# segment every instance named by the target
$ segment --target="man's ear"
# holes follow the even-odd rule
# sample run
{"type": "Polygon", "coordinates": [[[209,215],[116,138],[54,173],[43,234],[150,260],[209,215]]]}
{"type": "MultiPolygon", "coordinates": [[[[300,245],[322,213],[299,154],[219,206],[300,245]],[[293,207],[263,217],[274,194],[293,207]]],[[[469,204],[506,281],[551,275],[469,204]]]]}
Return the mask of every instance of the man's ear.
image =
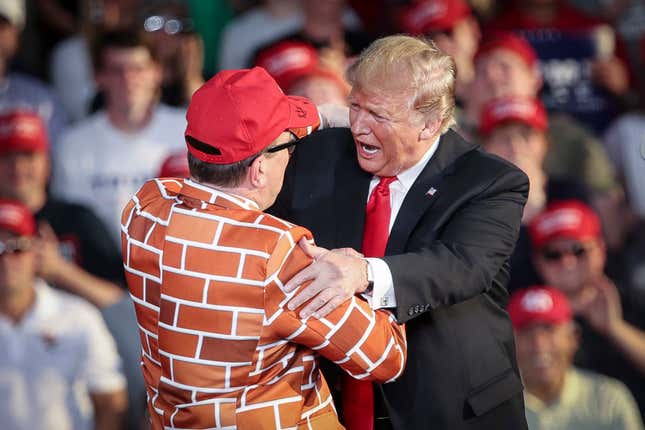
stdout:
{"type": "Polygon", "coordinates": [[[249,181],[254,187],[258,188],[265,187],[267,178],[266,172],[267,166],[265,162],[267,157],[263,154],[262,154],[253,161],[249,167],[248,172],[248,177],[249,181]]]}
{"type": "Polygon", "coordinates": [[[541,70],[538,64],[534,65],[531,71],[532,75],[532,84],[535,94],[538,94],[542,87],[544,83],[544,78],[541,70]]]}
{"type": "Polygon", "coordinates": [[[424,128],[421,131],[419,135],[419,140],[425,140],[434,139],[438,133],[441,125],[441,121],[434,116],[432,116],[426,120],[424,124],[424,128]]]}
{"type": "Polygon", "coordinates": [[[106,86],[105,82],[106,76],[105,78],[105,73],[101,71],[95,71],[93,75],[95,86],[100,90],[104,90],[105,85],[106,86]]]}

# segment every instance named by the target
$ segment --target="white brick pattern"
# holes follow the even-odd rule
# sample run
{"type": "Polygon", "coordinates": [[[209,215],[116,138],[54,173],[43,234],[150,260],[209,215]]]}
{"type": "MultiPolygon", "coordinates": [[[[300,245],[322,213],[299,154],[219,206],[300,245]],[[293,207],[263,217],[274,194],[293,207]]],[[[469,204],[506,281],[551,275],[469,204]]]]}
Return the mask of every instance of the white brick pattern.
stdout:
{"type": "Polygon", "coordinates": [[[383,382],[396,378],[403,370],[406,348],[404,332],[388,311],[375,312],[362,300],[352,298],[325,319],[299,320],[297,313],[286,309],[286,303],[295,293],[285,294],[282,284],[311,262],[296,244],[302,236],[311,237],[309,231],[260,212],[252,201],[226,194],[188,180],[153,180],[146,183],[124,209],[122,219],[122,244],[127,281],[136,309],[142,347],[142,366],[154,428],[189,429],[201,428],[248,429],[327,429],[340,428],[328,388],[316,364],[316,355],[320,354],[337,363],[355,377],[383,382]]]}

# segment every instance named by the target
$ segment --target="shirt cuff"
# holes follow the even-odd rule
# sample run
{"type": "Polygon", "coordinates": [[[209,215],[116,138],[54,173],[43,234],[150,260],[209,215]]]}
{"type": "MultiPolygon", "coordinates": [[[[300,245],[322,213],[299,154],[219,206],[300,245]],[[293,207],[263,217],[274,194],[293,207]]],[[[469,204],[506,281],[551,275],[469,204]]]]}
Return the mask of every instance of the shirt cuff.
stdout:
{"type": "Polygon", "coordinates": [[[392,275],[388,266],[384,260],[377,258],[366,258],[369,268],[372,272],[374,282],[372,292],[364,293],[363,296],[367,301],[372,309],[391,308],[396,308],[396,299],[394,291],[392,275]]]}

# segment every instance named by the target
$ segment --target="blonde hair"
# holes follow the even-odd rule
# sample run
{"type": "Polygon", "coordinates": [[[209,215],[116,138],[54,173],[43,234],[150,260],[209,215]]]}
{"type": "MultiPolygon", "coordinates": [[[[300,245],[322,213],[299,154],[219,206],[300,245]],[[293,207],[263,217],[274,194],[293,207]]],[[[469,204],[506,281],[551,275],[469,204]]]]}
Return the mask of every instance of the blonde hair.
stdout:
{"type": "Polygon", "coordinates": [[[453,59],[438,49],[431,40],[403,35],[393,35],[376,40],[362,52],[358,59],[347,71],[347,78],[352,86],[378,92],[380,87],[398,91],[413,91],[414,95],[410,101],[410,107],[425,115],[437,115],[441,121],[440,132],[444,133],[456,123],[454,116],[455,106],[454,92],[456,75],[456,67],[453,59]]]}

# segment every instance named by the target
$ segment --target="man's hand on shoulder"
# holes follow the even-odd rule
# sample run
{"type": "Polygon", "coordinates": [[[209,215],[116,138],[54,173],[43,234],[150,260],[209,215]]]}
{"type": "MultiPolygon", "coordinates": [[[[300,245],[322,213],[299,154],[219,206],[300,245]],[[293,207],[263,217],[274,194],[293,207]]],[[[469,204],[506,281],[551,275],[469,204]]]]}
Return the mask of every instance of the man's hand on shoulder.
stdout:
{"type": "Polygon", "coordinates": [[[330,250],[312,245],[306,239],[301,239],[299,244],[306,254],[314,259],[311,265],[299,272],[285,285],[285,289],[289,292],[294,290],[307,281],[313,281],[303,289],[288,303],[288,308],[292,310],[297,308],[306,303],[308,304],[300,311],[299,317],[306,318],[312,315],[319,318],[325,316],[353,295],[364,291],[368,285],[367,274],[367,262],[360,253],[350,248],[345,248],[330,250]]]}
{"type": "Polygon", "coordinates": [[[349,119],[349,107],[330,103],[326,103],[318,106],[317,107],[321,120],[321,124],[320,129],[337,128],[350,128],[349,119]]]}

